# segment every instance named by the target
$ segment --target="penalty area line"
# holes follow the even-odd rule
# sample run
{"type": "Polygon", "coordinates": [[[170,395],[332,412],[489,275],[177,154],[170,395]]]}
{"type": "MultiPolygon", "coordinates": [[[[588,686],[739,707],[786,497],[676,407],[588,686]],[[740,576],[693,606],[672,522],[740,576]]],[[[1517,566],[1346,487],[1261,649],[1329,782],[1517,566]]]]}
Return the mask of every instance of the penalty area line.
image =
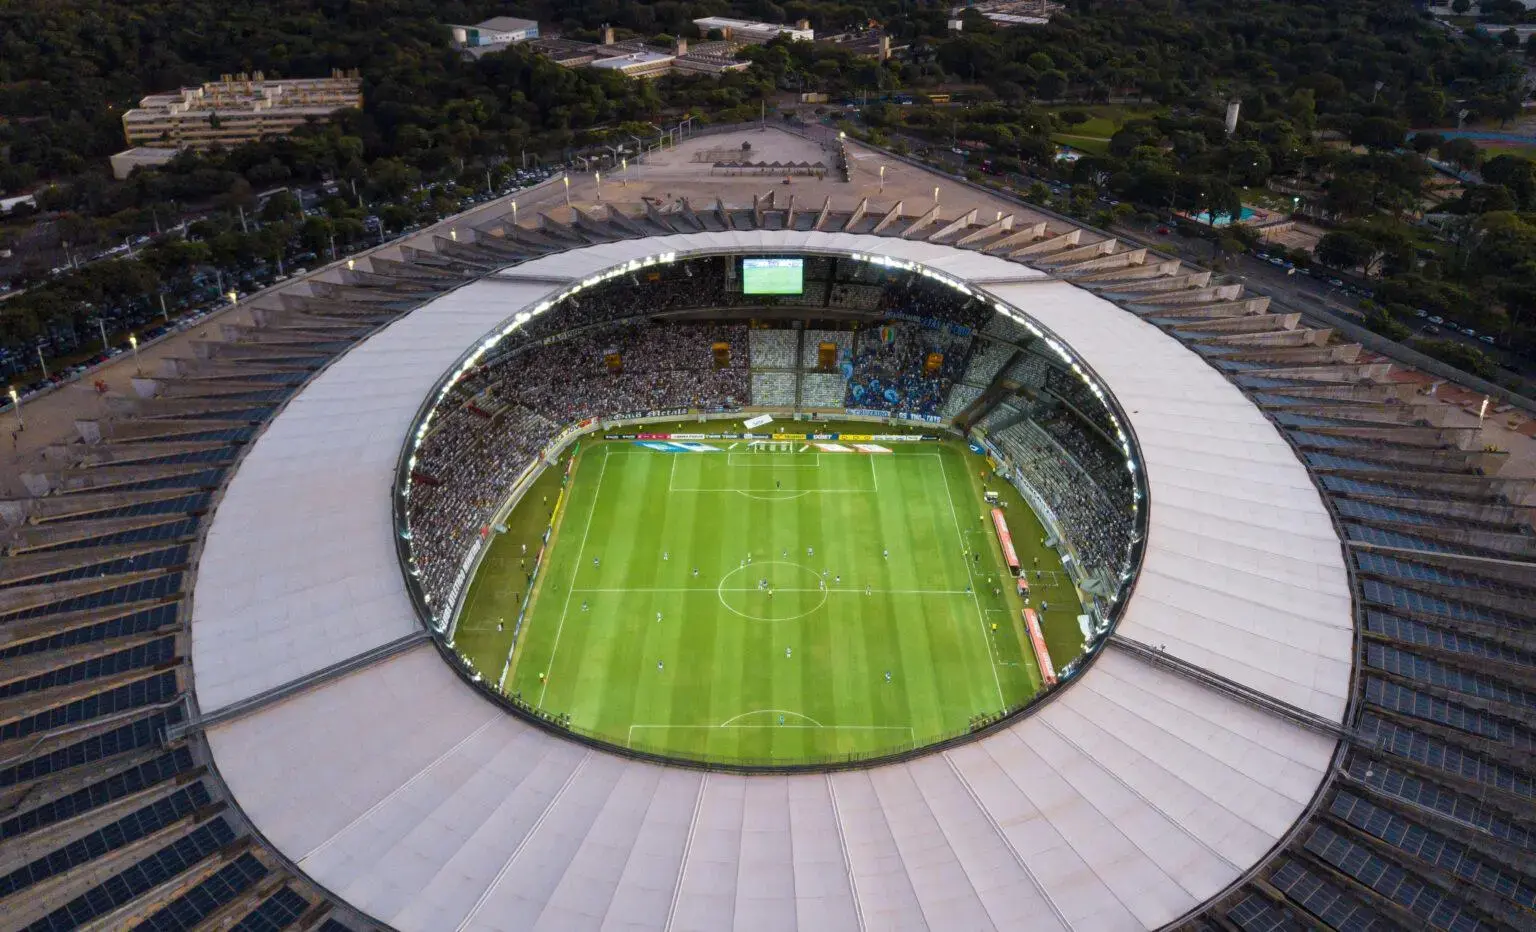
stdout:
{"type": "MultiPolygon", "coordinates": [[[[724,592],[747,593],[765,591],[758,586],[735,588],[706,587],[656,588],[573,588],[571,592],[632,594],[639,593],[711,593],[724,592]]],[[[950,595],[963,596],[972,594],[962,590],[902,589],[872,589],[870,595],[891,594],[914,595],[950,595]]],[[[840,588],[834,585],[824,590],[817,588],[793,588],[773,587],[772,591],[784,593],[811,593],[822,592],[864,595],[863,588],[840,588]]]]}

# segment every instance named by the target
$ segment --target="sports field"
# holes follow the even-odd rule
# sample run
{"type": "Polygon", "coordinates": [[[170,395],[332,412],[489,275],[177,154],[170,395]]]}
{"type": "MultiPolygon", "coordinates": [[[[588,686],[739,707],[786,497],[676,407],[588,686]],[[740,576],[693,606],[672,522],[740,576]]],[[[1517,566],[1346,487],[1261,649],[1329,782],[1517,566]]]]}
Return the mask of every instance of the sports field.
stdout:
{"type": "MultiPolygon", "coordinates": [[[[973,719],[1021,703],[1037,690],[1039,679],[990,522],[985,520],[978,460],[957,442],[893,444],[887,454],[828,453],[799,442],[755,448],[746,441],[711,441],[689,451],[663,452],[626,441],[584,441],[562,500],[559,468],[548,469],[496,541],[472,584],[455,643],[486,677],[527,702],[607,740],[659,753],[734,762],[794,763],[889,752],[966,731],[973,719]],[[518,526],[542,530],[556,501],[555,528],[515,650],[509,641],[537,546],[518,526]]],[[[1051,552],[1039,547],[1040,527],[1021,502],[1008,513],[1025,567],[1040,556],[1036,599],[1058,600],[1046,620],[1053,653],[1078,641],[1075,598],[1051,552]]]]}

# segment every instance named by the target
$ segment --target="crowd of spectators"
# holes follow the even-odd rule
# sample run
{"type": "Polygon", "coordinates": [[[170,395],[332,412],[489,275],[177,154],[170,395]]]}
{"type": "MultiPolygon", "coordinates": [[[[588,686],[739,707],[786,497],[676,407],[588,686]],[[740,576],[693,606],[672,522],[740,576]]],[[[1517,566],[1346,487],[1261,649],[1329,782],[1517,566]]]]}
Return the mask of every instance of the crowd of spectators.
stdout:
{"type": "Polygon", "coordinates": [[[1025,420],[1003,429],[992,437],[1018,471],[1019,477],[1037,492],[1050,508],[1086,571],[1091,574],[1100,571],[1117,577],[1128,556],[1133,524],[1129,502],[1117,503],[1098,481],[1070,458],[1063,456],[1061,447],[1034,421],[1025,420]]]}
{"type": "Polygon", "coordinates": [[[950,387],[964,370],[971,340],[941,331],[897,322],[870,327],[860,331],[855,339],[853,355],[845,367],[848,384],[846,403],[848,407],[871,409],[926,416],[938,416],[950,387]],[[942,362],[934,372],[927,371],[927,361],[931,353],[941,354],[942,362]]]}
{"type": "Polygon", "coordinates": [[[1133,484],[1122,453],[1114,448],[1105,440],[1079,421],[1077,417],[1064,409],[1059,408],[1036,418],[1036,422],[1099,483],[1117,504],[1128,505],[1131,499],[1133,484]]]}
{"type": "Polygon", "coordinates": [[[1004,378],[1022,386],[1038,389],[1046,384],[1050,368],[1043,358],[1030,352],[1025,352],[1012,362],[1004,373],[1004,378]]]}
{"type": "Polygon", "coordinates": [[[685,324],[673,325],[631,324],[586,329],[556,343],[526,347],[467,374],[440,406],[412,470],[409,509],[414,561],[434,611],[445,608],[464,558],[514,484],[564,427],[586,418],[695,407],[713,409],[738,407],[748,399],[746,325],[685,324]],[[730,364],[717,369],[713,346],[722,342],[730,345],[730,364]],[[616,352],[623,365],[620,372],[611,371],[606,359],[616,352]]]}
{"type": "Polygon", "coordinates": [[[952,419],[958,416],[969,406],[982,396],[984,390],[962,382],[953,385],[941,411],[943,417],[952,419]]]}
{"type": "Polygon", "coordinates": [[[953,334],[949,325],[980,328],[991,313],[984,305],[929,280],[877,266],[807,257],[805,290],[800,296],[745,296],[729,266],[735,257],[707,257],[627,273],[580,293],[528,322],[500,344],[495,356],[462,380],[439,407],[430,432],[416,452],[409,505],[413,558],[434,610],[445,610],[465,556],[511,488],[564,427],[584,419],[688,408],[729,409],[748,403],[755,392],[770,404],[793,404],[799,387],[810,394],[807,403],[877,408],[895,413],[939,415],[950,387],[965,370],[971,338],[953,334]],[[904,322],[865,329],[856,345],[845,331],[764,331],[782,336],[750,338],[746,324],[650,323],[643,319],[660,313],[776,304],[876,311],[940,322],[938,330],[904,322]],[[799,385],[800,372],[786,371],[772,386],[749,378],[749,345],[762,343],[763,366],[788,370],[815,365],[814,355],[797,360],[801,342],[812,355],[826,333],[839,345],[838,373],[803,374],[813,382],[799,385]],[[923,371],[928,355],[936,350],[945,359],[936,373],[923,371]],[[729,345],[728,364],[717,367],[714,344],[729,345]],[[621,362],[615,370],[608,361],[615,353],[621,362]]]}
{"type": "Polygon", "coordinates": [[[986,340],[978,340],[977,345],[964,372],[961,381],[969,385],[984,389],[991,383],[1017,350],[1013,345],[986,340]]]}
{"type": "Polygon", "coordinates": [[[1020,345],[1028,343],[1033,337],[1025,327],[1002,313],[995,313],[986,321],[983,332],[998,339],[1020,345]]]}
{"type": "Polygon", "coordinates": [[[974,330],[982,328],[996,312],[978,300],[966,296],[945,285],[917,276],[909,275],[893,281],[882,290],[879,311],[944,321],[974,330]]]}
{"type": "Polygon", "coordinates": [[[1044,386],[1046,390],[1071,404],[1079,413],[1088,418],[1101,430],[1113,436],[1115,428],[1110,419],[1108,408],[1076,375],[1053,367],[1046,374],[1044,386]]]}

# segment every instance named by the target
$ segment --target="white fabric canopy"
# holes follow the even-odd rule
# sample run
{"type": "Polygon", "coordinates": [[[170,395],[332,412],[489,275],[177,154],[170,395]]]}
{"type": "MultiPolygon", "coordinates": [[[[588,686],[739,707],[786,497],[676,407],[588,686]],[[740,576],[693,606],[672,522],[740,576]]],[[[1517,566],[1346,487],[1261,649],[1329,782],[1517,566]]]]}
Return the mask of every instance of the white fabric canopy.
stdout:
{"type": "MultiPolygon", "coordinates": [[[[1051,703],[997,734],[914,761],[831,775],[746,776],[712,774],[621,759],[537,729],[505,713],[461,681],[428,644],[209,731],[220,774],[255,827],[320,885],[379,921],[401,930],[650,929],[1156,929],[1200,905],[1261,860],[1302,814],[1328,769],[1334,742],[1111,650],[1051,703]]],[[[397,455],[422,398],[466,349],[508,317],[559,289],[518,277],[584,277],[640,256],[698,251],[844,250],[902,257],[974,282],[1057,332],[1098,372],[1127,413],[1147,461],[1150,530],[1144,566],[1119,630],[1226,677],[1336,721],[1344,714],[1350,670],[1352,614],[1342,551],[1319,494],[1284,439],[1234,385],[1171,337],[1094,295],[997,257],[932,244],[846,234],[739,231],[615,242],[552,255],[450,293],[396,321],[326,369],[274,419],[244,459],[218,507],[198,569],[192,630],[196,696],[204,714],[401,637],[418,627],[396,563],[389,505],[397,455]]]]}

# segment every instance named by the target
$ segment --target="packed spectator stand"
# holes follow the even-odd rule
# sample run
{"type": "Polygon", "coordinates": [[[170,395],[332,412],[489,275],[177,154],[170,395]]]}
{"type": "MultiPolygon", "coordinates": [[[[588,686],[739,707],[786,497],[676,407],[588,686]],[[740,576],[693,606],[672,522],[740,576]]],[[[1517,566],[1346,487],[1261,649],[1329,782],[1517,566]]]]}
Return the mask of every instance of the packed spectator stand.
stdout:
{"type": "Polygon", "coordinates": [[[464,559],[512,490],[564,428],[586,419],[688,409],[731,410],[744,406],[862,409],[918,418],[953,417],[981,401],[994,384],[1030,394],[992,405],[978,424],[998,441],[1026,481],[1050,504],[1062,529],[1092,569],[1119,570],[1130,536],[1131,479],[1116,449],[1088,426],[1107,422],[1107,411],[1077,380],[1028,350],[1028,330],[939,284],[874,266],[844,266],[836,273],[831,259],[808,260],[806,293],[790,297],[811,308],[861,307],[876,316],[818,328],[792,318],[764,324],[718,320],[743,316],[744,297],[729,283],[725,258],[710,257],[677,264],[658,272],[634,272],[572,296],[512,334],[489,360],[462,379],[441,405],[413,469],[409,515],[417,570],[433,605],[447,611],[464,559]],[[834,346],[832,372],[820,368],[822,344],[834,346]],[[726,365],[718,366],[715,345],[724,343],[726,365]],[[833,274],[848,274],[848,281],[817,281],[833,274]],[[933,353],[941,359],[932,373],[926,368],[933,353]]]}
{"type": "Polygon", "coordinates": [[[726,409],[744,405],[748,396],[745,324],[623,324],[585,328],[554,343],[529,346],[502,356],[467,375],[441,405],[432,429],[419,449],[413,476],[410,509],[413,549],[425,592],[434,606],[445,606],[464,556],[520,476],[530,468],[562,428],[586,418],[689,408],[726,409]],[[715,369],[714,344],[729,343],[731,365],[715,369]],[[622,371],[609,371],[607,358],[617,355],[622,371]]]}

